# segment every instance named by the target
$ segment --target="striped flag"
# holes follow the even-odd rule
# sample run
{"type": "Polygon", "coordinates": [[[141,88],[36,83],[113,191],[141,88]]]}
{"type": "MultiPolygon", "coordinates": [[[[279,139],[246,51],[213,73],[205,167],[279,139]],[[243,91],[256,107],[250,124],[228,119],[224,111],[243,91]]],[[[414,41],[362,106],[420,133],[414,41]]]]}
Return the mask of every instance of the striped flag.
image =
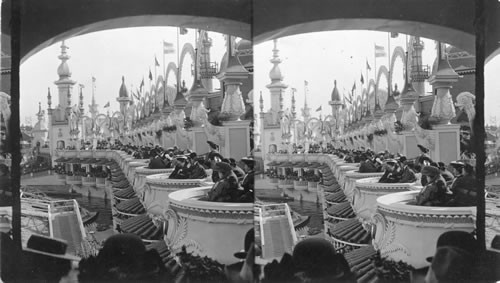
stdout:
{"type": "Polygon", "coordinates": [[[382,46],[375,45],[375,57],[385,57],[386,55],[385,48],[382,46]]]}
{"type": "Polygon", "coordinates": [[[164,50],[164,54],[170,54],[175,52],[175,49],[173,43],[169,43],[164,41],[163,44],[164,50]]]}

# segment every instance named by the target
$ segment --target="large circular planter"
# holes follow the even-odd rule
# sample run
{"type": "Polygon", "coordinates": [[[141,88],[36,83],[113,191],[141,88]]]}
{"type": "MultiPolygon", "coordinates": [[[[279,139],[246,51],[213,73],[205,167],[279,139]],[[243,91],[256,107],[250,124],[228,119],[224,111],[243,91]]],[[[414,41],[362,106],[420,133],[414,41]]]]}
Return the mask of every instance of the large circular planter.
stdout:
{"type": "Polygon", "coordinates": [[[167,202],[169,194],[176,191],[200,187],[210,186],[214,185],[210,178],[200,179],[168,179],[170,173],[164,173],[162,174],[158,174],[146,176],[146,178],[143,192],[141,199],[144,206],[149,213],[157,215],[161,215],[167,207],[167,202]]]}
{"type": "Polygon", "coordinates": [[[353,191],[353,197],[351,203],[354,211],[357,215],[365,223],[372,224],[372,216],[376,213],[377,205],[377,198],[388,194],[407,191],[416,190],[414,187],[415,183],[379,183],[378,181],[380,177],[373,177],[356,180],[355,183],[355,187],[353,191]]]}
{"type": "Polygon", "coordinates": [[[371,178],[375,177],[379,178],[384,174],[383,172],[379,172],[361,173],[357,170],[353,170],[345,173],[344,180],[344,192],[348,199],[348,200],[352,202],[353,194],[355,186],[356,180],[367,178],[371,178]]]}
{"type": "Polygon", "coordinates": [[[185,244],[189,249],[201,255],[210,257],[224,264],[234,263],[235,261],[233,254],[243,248],[243,241],[248,230],[254,227],[254,203],[235,203],[213,202],[199,200],[204,198],[211,187],[202,187],[173,192],[168,196],[169,208],[165,211],[164,216],[168,223],[168,231],[166,237],[166,242],[169,247],[180,247],[185,244]]]}
{"type": "Polygon", "coordinates": [[[145,161],[134,161],[129,163],[128,166],[128,172],[125,172],[130,183],[133,184],[135,177],[135,170],[139,167],[147,166],[149,162],[149,160],[145,161]]]}
{"type": "Polygon", "coordinates": [[[344,185],[344,180],[345,174],[349,171],[357,170],[359,168],[359,164],[355,163],[346,163],[348,164],[341,165],[336,167],[335,176],[337,179],[339,184],[344,185]]]}
{"type": "Polygon", "coordinates": [[[143,196],[142,195],[144,189],[144,185],[146,184],[146,177],[151,175],[162,174],[168,173],[169,174],[174,170],[173,168],[151,169],[146,166],[140,166],[142,167],[137,167],[135,170],[134,180],[132,184],[133,184],[134,189],[139,196],[143,196]]]}
{"type": "Polygon", "coordinates": [[[376,226],[375,237],[373,241],[374,248],[380,250],[382,257],[386,256],[396,261],[402,260],[417,269],[425,267],[429,265],[426,258],[434,255],[438,237],[445,232],[455,230],[460,230],[468,232],[472,232],[475,227],[475,223],[476,207],[439,207],[408,205],[407,203],[414,200],[419,191],[409,191],[390,194],[377,198],[377,211],[373,217],[376,226]]]}

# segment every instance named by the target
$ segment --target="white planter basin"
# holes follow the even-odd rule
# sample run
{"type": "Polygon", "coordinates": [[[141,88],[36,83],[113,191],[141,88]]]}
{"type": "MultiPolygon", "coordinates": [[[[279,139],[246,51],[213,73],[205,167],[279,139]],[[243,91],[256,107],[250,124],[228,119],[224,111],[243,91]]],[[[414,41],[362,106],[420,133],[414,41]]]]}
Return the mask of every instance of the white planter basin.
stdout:
{"type": "Polygon", "coordinates": [[[254,225],[254,203],[230,203],[201,201],[200,198],[203,198],[212,187],[202,187],[200,188],[186,189],[171,193],[168,198],[169,204],[169,208],[165,211],[164,216],[168,223],[168,231],[165,238],[168,246],[175,247],[188,246],[188,251],[190,250],[202,256],[208,256],[224,264],[234,263],[235,261],[233,254],[243,248],[243,243],[245,235],[254,225]]]}
{"type": "Polygon", "coordinates": [[[353,193],[355,186],[355,182],[360,179],[377,177],[377,180],[385,173],[381,172],[361,173],[357,170],[353,170],[345,173],[344,180],[344,187],[343,185],[345,195],[347,196],[348,200],[352,202],[353,193]]]}
{"type": "Polygon", "coordinates": [[[360,218],[365,223],[372,224],[372,216],[376,213],[377,205],[377,199],[378,197],[393,193],[416,190],[414,187],[415,183],[378,183],[379,177],[372,177],[370,178],[359,179],[355,181],[355,187],[352,193],[352,198],[351,202],[353,209],[359,219],[360,218]]]}
{"type": "Polygon", "coordinates": [[[135,169],[139,167],[147,166],[149,164],[149,160],[145,161],[134,161],[129,163],[128,166],[128,172],[126,172],[127,178],[132,185],[135,177],[135,169]]]}
{"type": "Polygon", "coordinates": [[[344,185],[344,181],[345,173],[348,173],[346,172],[356,170],[359,168],[359,164],[355,163],[346,163],[346,164],[339,166],[336,167],[335,177],[337,178],[339,184],[342,186],[344,185]]]}
{"type": "Polygon", "coordinates": [[[408,205],[407,203],[415,199],[419,191],[410,191],[390,194],[377,198],[377,211],[373,217],[376,227],[375,238],[373,242],[375,249],[380,250],[382,257],[386,256],[396,261],[401,260],[409,264],[418,269],[429,265],[426,258],[434,255],[438,237],[445,232],[455,230],[461,230],[469,232],[473,231],[475,227],[475,223],[476,207],[439,207],[408,205]]]}
{"type": "Polygon", "coordinates": [[[168,179],[170,173],[165,173],[161,174],[158,174],[146,176],[146,183],[144,186],[144,190],[141,199],[145,208],[150,214],[161,215],[167,207],[168,196],[171,192],[193,188],[208,186],[212,186],[211,176],[204,179],[168,179]]]}
{"type": "Polygon", "coordinates": [[[139,196],[142,196],[143,188],[146,182],[146,176],[158,174],[168,173],[169,174],[174,170],[173,168],[155,169],[151,169],[146,166],[140,166],[142,167],[137,167],[135,170],[134,180],[132,184],[135,191],[139,196]]]}

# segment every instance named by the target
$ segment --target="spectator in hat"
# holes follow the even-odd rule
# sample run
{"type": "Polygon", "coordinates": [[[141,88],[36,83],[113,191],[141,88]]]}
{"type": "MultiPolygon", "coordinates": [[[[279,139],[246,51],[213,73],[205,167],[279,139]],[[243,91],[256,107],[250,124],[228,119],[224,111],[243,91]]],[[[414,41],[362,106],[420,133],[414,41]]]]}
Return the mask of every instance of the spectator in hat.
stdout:
{"type": "Polygon", "coordinates": [[[72,269],[73,263],[80,261],[80,258],[67,252],[67,243],[62,240],[41,235],[33,234],[28,240],[26,248],[23,248],[21,259],[21,263],[17,266],[22,270],[18,274],[20,282],[58,282],[64,277],[68,275],[72,269]]]}
{"type": "Polygon", "coordinates": [[[218,181],[214,185],[212,189],[208,193],[208,201],[225,202],[233,202],[238,200],[242,193],[242,190],[240,190],[236,175],[234,173],[231,166],[227,163],[221,162],[217,162],[213,169],[219,176],[218,181]]]}
{"type": "Polygon", "coordinates": [[[378,172],[379,168],[375,165],[373,161],[369,159],[368,154],[364,154],[361,158],[360,165],[358,171],[361,173],[365,173],[378,172]]]}
{"type": "Polygon", "coordinates": [[[454,178],[453,174],[448,170],[443,162],[438,162],[438,167],[440,170],[442,177],[443,177],[447,184],[451,184],[454,178]]]}
{"type": "Polygon", "coordinates": [[[241,159],[241,160],[244,165],[244,169],[246,173],[241,183],[241,187],[242,187],[244,192],[243,193],[242,197],[240,199],[241,202],[253,202],[254,198],[254,193],[255,183],[254,185],[255,177],[255,170],[254,172],[255,160],[251,157],[245,157],[241,159]]]}
{"type": "Polygon", "coordinates": [[[378,182],[381,183],[396,183],[399,181],[398,176],[398,168],[397,161],[393,159],[389,159],[385,161],[385,171],[381,178],[380,178],[378,182]]]}
{"type": "Polygon", "coordinates": [[[479,246],[476,239],[469,233],[462,231],[451,231],[441,234],[438,239],[435,255],[426,259],[431,263],[425,279],[426,283],[451,282],[473,282],[479,280],[482,275],[475,272],[477,267],[479,246]]]}
{"type": "Polygon", "coordinates": [[[189,177],[189,179],[203,179],[207,177],[207,175],[204,168],[200,164],[198,160],[197,154],[195,152],[191,152],[188,157],[189,157],[190,166],[188,171],[189,177]]]}
{"type": "Polygon", "coordinates": [[[110,237],[106,240],[103,247],[99,252],[97,256],[82,260],[79,266],[80,273],[78,277],[80,282],[171,282],[173,279],[167,271],[157,250],[147,250],[144,244],[140,238],[133,234],[118,234],[110,237]]]}
{"type": "Polygon", "coordinates": [[[416,197],[416,205],[429,206],[442,206],[446,204],[449,199],[450,194],[443,178],[440,173],[440,171],[437,167],[431,166],[424,166],[421,172],[422,174],[422,179],[426,178],[427,180],[426,185],[416,197]]]}
{"type": "Polygon", "coordinates": [[[236,160],[233,158],[229,158],[229,163],[233,169],[233,171],[238,178],[239,181],[243,180],[243,178],[245,175],[245,171],[236,164],[236,160]]]}
{"type": "Polygon", "coordinates": [[[211,141],[207,141],[207,143],[209,146],[209,152],[207,155],[207,160],[215,161],[216,162],[220,162],[222,158],[220,155],[219,150],[219,146],[213,142],[211,141]]]}
{"type": "Polygon", "coordinates": [[[148,165],[148,168],[153,169],[157,169],[170,168],[170,161],[163,158],[158,154],[160,153],[155,153],[150,159],[150,161],[148,165]]]}
{"type": "Polygon", "coordinates": [[[406,157],[401,155],[396,159],[401,169],[398,175],[399,183],[412,183],[416,181],[417,180],[415,172],[408,165],[408,161],[406,157]]]}
{"type": "Polygon", "coordinates": [[[186,179],[189,177],[188,172],[189,174],[189,169],[187,166],[187,157],[183,155],[180,155],[176,156],[176,165],[174,171],[170,174],[169,179],[186,179]]]}
{"type": "Polygon", "coordinates": [[[451,183],[450,190],[453,194],[452,198],[449,204],[453,206],[474,206],[476,201],[477,193],[476,193],[478,185],[475,176],[474,172],[474,168],[469,164],[464,164],[462,168],[462,173],[451,183]]]}
{"type": "Polygon", "coordinates": [[[226,265],[225,272],[230,282],[247,282],[249,283],[254,282],[254,278],[258,277],[259,271],[259,266],[254,264],[255,254],[255,246],[254,248],[255,235],[254,228],[252,228],[245,234],[244,243],[244,249],[234,254],[235,257],[241,261],[227,266],[226,265]]]}

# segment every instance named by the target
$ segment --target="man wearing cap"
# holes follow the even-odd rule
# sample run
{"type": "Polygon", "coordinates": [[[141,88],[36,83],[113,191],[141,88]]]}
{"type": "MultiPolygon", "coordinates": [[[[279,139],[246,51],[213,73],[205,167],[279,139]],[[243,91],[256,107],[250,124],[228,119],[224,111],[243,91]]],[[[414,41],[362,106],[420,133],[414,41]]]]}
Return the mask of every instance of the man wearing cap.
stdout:
{"type": "Polygon", "coordinates": [[[241,159],[241,160],[245,166],[244,167],[245,171],[247,172],[243,179],[241,183],[241,185],[244,191],[244,193],[242,197],[242,201],[246,202],[248,201],[249,202],[253,201],[254,197],[254,187],[255,187],[254,183],[255,171],[254,172],[255,160],[251,157],[245,157],[241,159]]]}
{"type": "Polygon", "coordinates": [[[208,193],[208,201],[225,202],[233,202],[238,200],[241,195],[243,191],[239,189],[239,185],[236,176],[232,170],[231,166],[227,163],[223,162],[219,162],[215,164],[213,169],[215,173],[219,175],[219,179],[214,185],[212,189],[208,193]]]}
{"type": "Polygon", "coordinates": [[[470,282],[480,279],[483,275],[481,274],[475,274],[476,264],[478,261],[477,253],[480,249],[479,245],[472,235],[463,231],[451,231],[443,233],[438,239],[436,251],[433,257],[426,258],[431,264],[426,275],[425,282],[429,283],[446,282],[470,282]],[[473,276],[477,276],[475,280],[473,276]]]}
{"type": "Polygon", "coordinates": [[[207,175],[204,168],[200,165],[197,159],[197,155],[194,151],[189,154],[189,161],[191,165],[189,168],[188,172],[189,176],[189,179],[203,179],[207,177],[207,175]]]}
{"type": "Polygon", "coordinates": [[[422,179],[426,178],[427,182],[426,185],[416,197],[416,205],[429,206],[441,206],[446,204],[449,200],[450,194],[443,178],[440,173],[440,171],[437,167],[431,166],[424,166],[421,172],[422,174],[422,179]]]}
{"type": "Polygon", "coordinates": [[[386,169],[384,173],[378,182],[381,183],[396,183],[399,181],[398,178],[398,168],[397,161],[393,159],[389,159],[385,161],[386,169]]]}
{"type": "Polygon", "coordinates": [[[179,155],[175,157],[177,162],[174,171],[170,174],[169,179],[186,179],[189,177],[188,173],[189,169],[187,166],[187,157],[183,155],[179,155]]]}

